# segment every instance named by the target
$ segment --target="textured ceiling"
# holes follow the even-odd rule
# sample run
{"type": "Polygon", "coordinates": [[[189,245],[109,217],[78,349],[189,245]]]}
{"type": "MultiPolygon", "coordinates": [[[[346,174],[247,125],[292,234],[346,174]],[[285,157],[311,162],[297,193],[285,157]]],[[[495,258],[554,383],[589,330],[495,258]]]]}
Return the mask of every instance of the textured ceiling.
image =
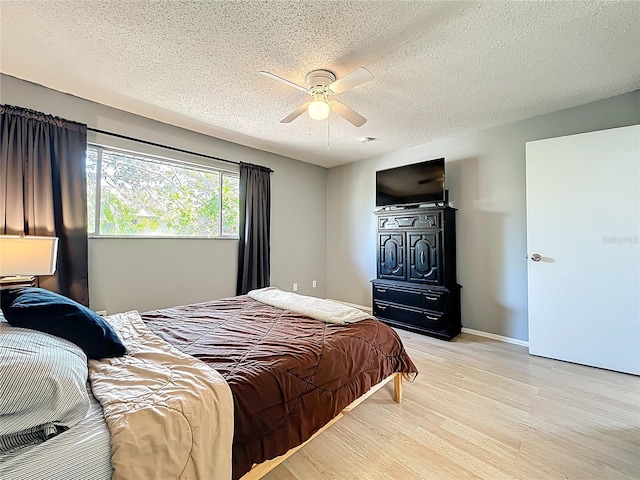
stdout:
{"type": "Polygon", "coordinates": [[[325,166],[333,166],[459,134],[567,108],[640,88],[640,2],[521,2],[329,1],[155,2],[131,1],[1,1],[0,5],[1,72],[134,113],[239,143],[325,166]],[[339,78],[362,65],[372,72],[375,80],[339,95],[338,99],[369,119],[358,129],[332,113],[328,122],[331,151],[327,151],[327,122],[310,120],[306,113],[289,125],[278,121],[308,99],[304,93],[258,74],[263,69],[304,85],[306,72],[320,67],[334,71],[339,78]],[[361,137],[375,137],[370,143],[361,143],[361,137]]]}

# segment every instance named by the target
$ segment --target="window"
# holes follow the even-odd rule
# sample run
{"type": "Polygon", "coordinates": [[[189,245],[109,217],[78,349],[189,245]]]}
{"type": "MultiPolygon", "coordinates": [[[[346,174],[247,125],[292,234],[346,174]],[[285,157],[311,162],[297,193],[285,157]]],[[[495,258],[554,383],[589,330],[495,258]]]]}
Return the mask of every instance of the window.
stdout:
{"type": "Polygon", "coordinates": [[[88,207],[88,234],[94,236],[208,237],[237,237],[239,229],[239,174],[202,166],[189,164],[95,146],[88,146],[86,163],[88,207]]]}

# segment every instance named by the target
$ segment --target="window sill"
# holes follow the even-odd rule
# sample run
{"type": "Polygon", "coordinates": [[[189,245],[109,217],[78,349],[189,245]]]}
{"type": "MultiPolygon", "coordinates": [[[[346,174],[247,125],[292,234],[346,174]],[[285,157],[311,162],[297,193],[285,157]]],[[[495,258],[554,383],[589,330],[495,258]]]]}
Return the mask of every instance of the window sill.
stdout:
{"type": "Polygon", "coordinates": [[[171,236],[137,235],[95,235],[89,234],[88,237],[90,239],[142,239],[149,240],[147,239],[161,240],[183,239],[196,240],[239,240],[239,236],[225,236],[215,237],[193,236],[171,236]]]}

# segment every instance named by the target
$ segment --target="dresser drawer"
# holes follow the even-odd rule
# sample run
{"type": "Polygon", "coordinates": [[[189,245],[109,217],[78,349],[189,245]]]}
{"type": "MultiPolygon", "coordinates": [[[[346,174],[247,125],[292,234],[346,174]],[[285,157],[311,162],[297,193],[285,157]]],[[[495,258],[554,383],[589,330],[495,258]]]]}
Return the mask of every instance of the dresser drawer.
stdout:
{"type": "Polygon", "coordinates": [[[413,291],[400,289],[396,289],[390,288],[387,295],[387,301],[411,307],[422,308],[422,303],[423,301],[421,293],[418,291],[413,291]]]}
{"type": "Polygon", "coordinates": [[[421,307],[432,311],[441,312],[445,312],[447,299],[448,294],[445,292],[428,291],[421,293],[421,307]]]}
{"type": "Polygon", "coordinates": [[[377,286],[374,285],[373,290],[373,298],[374,300],[378,300],[387,301],[389,293],[389,289],[387,287],[377,286]]]}
{"type": "Polygon", "coordinates": [[[392,286],[374,284],[373,289],[373,301],[377,300],[385,302],[394,303],[410,307],[425,309],[438,312],[444,312],[446,308],[448,293],[444,291],[404,288],[399,288],[392,286]]]}
{"type": "Polygon", "coordinates": [[[378,301],[374,301],[373,310],[374,316],[384,318],[405,324],[418,326],[421,327],[424,325],[424,313],[422,310],[378,301]]]}
{"type": "Polygon", "coordinates": [[[423,312],[422,316],[422,320],[423,320],[421,325],[428,329],[435,330],[442,330],[446,328],[446,317],[444,313],[440,312],[423,312]]]}

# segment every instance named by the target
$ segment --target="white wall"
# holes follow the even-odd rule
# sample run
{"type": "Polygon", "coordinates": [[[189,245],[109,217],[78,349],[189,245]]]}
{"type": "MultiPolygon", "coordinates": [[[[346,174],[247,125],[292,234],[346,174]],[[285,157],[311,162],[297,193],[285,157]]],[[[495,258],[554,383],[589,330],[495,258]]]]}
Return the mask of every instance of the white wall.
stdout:
{"type": "MultiPolygon", "coordinates": [[[[84,123],[95,128],[231,160],[248,162],[271,167],[275,172],[271,175],[272,197],[271,284],[290,290],[294,282],[298,283],[300,293],[324,297],[326,293],[326,169],[285,157],[250,148],[155,121],[59,92],[5,75],[0,75],[0,103],[24,107],[84,123]],[[315,278],[318,286],[314,290],[311,283],[315,278]]],[[[104,309],[111,313],[132,309],[145,310],[235,295],[237,250],[237,240],[167,239],[89,239],[89,274],[91,307],[97,310],[104,309]]],[[[209,161],[89,132],[89,142],[203,163],[209,161]]],[[[228,169],[237,167],[221,164],[228,169]]]]}
{"type": "MultiPolygon", "coordinates": [[[[376,277],[375,258],[375,227],[373,211],[375,207],[375,171],[383,169],[443,157],[446,161],[446,186],[450,191],[450,199],[458,209],[457,226],[458,283],[462,284],[462,326],[523,340],[527,340],[527,282],[525,194],[525,142],[529,141],[640,123],[640,90],[631,93],[543,116],[460,136],[330,169],[327,181],[328,222],[327,227],[327,296],[364,305],[371,305],[371,287],[369,281],[376,277]]],[[[571,185],[567,185],[567,195],[571,195],[571,185]]]]}

